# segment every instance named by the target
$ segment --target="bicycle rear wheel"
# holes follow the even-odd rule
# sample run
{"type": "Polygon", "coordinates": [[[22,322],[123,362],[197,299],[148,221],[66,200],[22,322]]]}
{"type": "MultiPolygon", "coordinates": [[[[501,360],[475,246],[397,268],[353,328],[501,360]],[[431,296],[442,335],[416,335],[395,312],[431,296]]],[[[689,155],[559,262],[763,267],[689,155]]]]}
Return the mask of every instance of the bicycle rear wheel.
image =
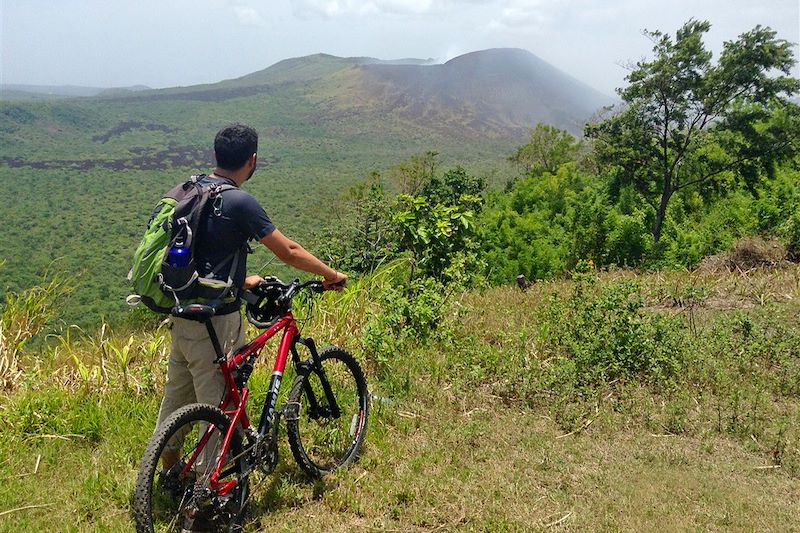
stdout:
{"type": "Polygon", "coordinates": [[[291,450],[299,466],[311,477],[317,479],[339,468],[348,466],[356,460],[366,434],[368,411],[368,394],[366,381],[359,365],[352,355],[340,348],[331,347],[323,350],[320,354],[321,371],[310,366],[295,379],[287,406],[287,432],[291,450]],[[326,394],[323,379],[329,383],[333,398],[326,394]]]}
{"type": "Polygon", "coordinates": [[[224,494],[209,487],[209,479],[217,463],[230,420],[220,409],[204,404],[190,404],[178,410],[165,420],[150,440],[141,463],[134,496],[133,508],[138,533],[197,531],[239,531],[248,494],[248,481],[244,473],[246,466],[242,451],[241,436],[234,434],[219,480],[221,487],[235,480],[235,488],[224,494]],[[162,459],[178,462],[167,471],[162,471],[162,459]]]}

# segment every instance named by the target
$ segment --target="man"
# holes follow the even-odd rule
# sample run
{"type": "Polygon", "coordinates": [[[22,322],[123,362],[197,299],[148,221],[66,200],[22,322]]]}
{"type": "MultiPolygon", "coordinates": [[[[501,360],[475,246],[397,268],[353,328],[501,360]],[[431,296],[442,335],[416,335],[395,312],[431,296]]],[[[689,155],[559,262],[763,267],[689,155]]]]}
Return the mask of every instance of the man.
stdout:
{"type": "MultiPolygon", "coordinates": [[[[211,184],[231,184],[237,188],[223,191],[201,229],[195,253],[201,275],[206,275],[211,268],[244,247],[249,240],[260,241],[280,260],[288,265],[323,277],[324,287],[337,290],[345,284],[347,276],[331,268],[277,230],[257,201],[249,194],[239,189],[254,173],[257,163],[257,133],[252,127],[236,124],[223,129],[215,136],[214,147],[217,168],[201,182],[211,184]]],[[[214,361],[216,355],[204,324],[197,322],[173,317],[171,331],[171,352],[169,360],[167,381],[158,419],[157,428],[171,414],[182,406],[196,402],[218,405],[225,391],[225,382],[214,361]]],[[[229,353],[244,344],[244,326],[240,311],[241,302],[238,298],[221,307],[211,319],[224,353],[229,353]]],[[[230,275],[236,287],[247,289],[257,286],[264,279],[257,275],[246,276],[246,254],[242,253],[235,272],[230,272],[231,265],[214,274],[218,279],[227,280],[230,275]]],[[[177,450],[165,450],[162,459],[163,468],[168,471],[179,459],[177,450]]]]}

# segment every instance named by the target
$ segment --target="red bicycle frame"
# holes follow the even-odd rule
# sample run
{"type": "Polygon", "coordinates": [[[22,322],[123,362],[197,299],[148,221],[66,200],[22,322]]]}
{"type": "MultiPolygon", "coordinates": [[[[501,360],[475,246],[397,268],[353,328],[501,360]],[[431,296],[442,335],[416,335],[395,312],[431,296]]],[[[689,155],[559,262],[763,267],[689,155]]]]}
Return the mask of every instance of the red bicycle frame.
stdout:
{"type": "MultiPolygon", "coordinates": [[[[217,463],[210,478],[210,488],[222,496],[229,494],[237,485],[237,480],[230,480],[220,487],[219,480],[232,439],[239,426],[245,431],[252,426],[246,412],[249,390],[244,382],[240,391],[235,378],[236,371],[248,360],[251,364],[256,359],[267,342],[283,329],[283,333],[273,371],[266,401],[259,424],[258,433],[262,438],[268,434],[274,413],[280,386],[290,352],[300,336],[293,314],[289,311],[278,319],[274,324],[249,343],[241,348],[229,359],[222,353],[216,334],[210,320],[205,322],[218,357],[214,362],[218,363],[226,385],[226,393],[219,406],[231,421],[224,438],[217,463]]],[[[210,426],[201,439],[191,458],[182,471],[183,476],[188,474],[215,429],[210,426]]]]}

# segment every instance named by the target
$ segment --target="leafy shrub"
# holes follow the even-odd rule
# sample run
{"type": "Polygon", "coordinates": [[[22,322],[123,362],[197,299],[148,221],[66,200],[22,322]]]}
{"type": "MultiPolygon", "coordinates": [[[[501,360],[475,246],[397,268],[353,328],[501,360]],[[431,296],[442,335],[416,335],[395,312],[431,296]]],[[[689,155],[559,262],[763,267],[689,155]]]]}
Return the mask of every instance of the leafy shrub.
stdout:
{"type": "Polygon", "coordinates": [[[614,264],[622,266],[635,266],[641,263],[652,247],[652,236],[646,223],[644,213],[637,210],[633,215],[620,214],[612,212],[608,221],[609,232],[607,238],[607,249],[605,255],[609,264],[614,264]]]}
{"type": "Polygon", "coordinates": [[[424,344],[438,328],[447,307],[447,292],[442,284],[431,278],[418,278],[405,285],[398,285],[387,287],[382,294],[378,295],[380,312],[372,313],[363,329],[362,338],[364,353],[380,366],[388,363],[405,342],[412,342],[416,344],[424,344]]]}
{"type": "Polygon", "coordinates": [[[792,261],[796,262],[800,262],[800,211],[798,211],[793,214],[783,226],[783,233],[787,246],[787,258],[792,261]]]}
{"type": "Polygon", "coordinates": [[[432,203],[423,196],[414,196],[402,195],[398,198],[392,219],[400,233],[399,245],[400,249],[409,251],[421,275],[434,278],[442,282],[454,281],[449,277],[458,272],[477,272],[483,270],[478,252],[477,229],[475,221],[476,211],[480,208],[482,201],[480,197],[469,195],[462,195],[455,206],[441,203],[432,203]],[[453,265],[454,260],[459,266],[457,270],[453,265]]]}
{"type": "Polygon", "coordinates": [[[682,324],[675,318],[648,313],[643,310],[643,300],[637,285],[631,282],[623,282],[606,285],[595,292],[591,281],[579,279],[573,291],[566,299],[554,295],[544,311],[542,333],[545,350],[555,358],[555,362],[543,378],[548,387],[556,387],[567,384],[580,387],[597,385],[620,379],[637,378],[656,384],[666,383],[677,375],[684,365],[684,338],[682,324]]]}

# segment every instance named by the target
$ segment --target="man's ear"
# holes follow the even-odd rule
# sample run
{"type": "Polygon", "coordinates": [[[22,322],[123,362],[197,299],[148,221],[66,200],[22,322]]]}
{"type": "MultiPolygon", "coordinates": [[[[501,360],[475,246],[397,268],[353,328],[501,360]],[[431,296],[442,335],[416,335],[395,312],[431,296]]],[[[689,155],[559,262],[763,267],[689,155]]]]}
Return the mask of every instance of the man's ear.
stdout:
{"type": "Polygon", "coordinates": [[[257,153],[253,153],[250,158],[250,161],[251,165],[255,166],[257,162],[257,153]]]}

